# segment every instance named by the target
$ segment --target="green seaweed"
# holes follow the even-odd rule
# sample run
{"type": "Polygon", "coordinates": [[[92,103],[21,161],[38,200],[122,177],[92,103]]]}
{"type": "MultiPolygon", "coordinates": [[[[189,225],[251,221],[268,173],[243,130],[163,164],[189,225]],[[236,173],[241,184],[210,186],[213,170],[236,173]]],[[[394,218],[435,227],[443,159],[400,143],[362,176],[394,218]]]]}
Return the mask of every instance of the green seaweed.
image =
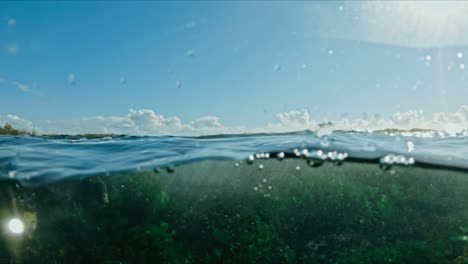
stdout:
{"type": "Polygon", "coordinates": [[[468,180],[465,173],[415,167],[392,167],[393,172],[382,170],[377,165],[348,162],[340,166],[329,162],[318,168],[307,168],[304,160],[289,159],[282,161],[270,160],[262,163],[266,166],[260,171],[256,165],[243,165],[236,169],[229,161],[203,162],[176,167],[173,172],[142,172],[63,182],[32,188],[25,188],[10,182],[0,183],[0,217],[5,220],[15,211],[22,212],[23,218],[37,219],[36,227],[26,221],[26,233],[20,238],[5,233],[1,234],[0,257],[26,263],[269,263],[463,263],[467,257],[466,241],[453,238],[465,237],[468,218],[466,189],[468,180]],[[300,165],[304,167],[299,172],[294,168],[300,165]]]}

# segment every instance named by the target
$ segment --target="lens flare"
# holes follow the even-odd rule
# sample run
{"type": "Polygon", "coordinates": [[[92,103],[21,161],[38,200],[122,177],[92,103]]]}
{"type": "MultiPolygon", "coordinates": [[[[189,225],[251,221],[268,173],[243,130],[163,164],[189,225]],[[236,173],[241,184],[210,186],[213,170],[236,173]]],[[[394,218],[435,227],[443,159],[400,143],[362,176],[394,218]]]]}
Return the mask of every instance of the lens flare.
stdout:
{"type": "Polygon", "coordinates": [[[23,222],[20,219],[16,218],[12,218],[14,219],[10,219],[8,223],[8,228],[11,233],[16,234],[22,234],[24,231],[24,226],[23,222]]]}

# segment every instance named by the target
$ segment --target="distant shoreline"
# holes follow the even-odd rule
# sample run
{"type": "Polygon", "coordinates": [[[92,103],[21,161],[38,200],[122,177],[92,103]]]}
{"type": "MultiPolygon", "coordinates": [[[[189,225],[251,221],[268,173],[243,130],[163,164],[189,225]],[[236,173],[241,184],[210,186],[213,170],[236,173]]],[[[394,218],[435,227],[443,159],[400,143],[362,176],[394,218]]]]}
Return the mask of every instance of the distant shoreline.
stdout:
{"type": "MultiPolygon", "coordinates": [[[[83,138],[89,138],[93,139],[96,138],[115,137],[126,136],[123,134],[120,135],[116,134],[107,134],[91,133],[70,135],[64,134],[47,134],[39,135],[34,132],[30,132],[23,130],[14,128],[13,126],[6,122],[5,125],[0,127],[0,135],[21,136],[29,136],[45,138],[60,139],[66,138],[70,139],[83,138]]],[[[438,130],[417,128],[407,129],[387,128],[389,129],[384,129],[374,130],[371,132],[382,133],[408,133],[431,132],[435,132],[438,130]]],[[[343,132],[341,133],[350,132],[362,132],[364,131],[348,130],[335,130],[332,132],[343,132]]],[[[273,133],[254,133],[257,134],[275,134],[273,133]]],[[[197,137],[206,137],[202,135],[197,137]]]]}

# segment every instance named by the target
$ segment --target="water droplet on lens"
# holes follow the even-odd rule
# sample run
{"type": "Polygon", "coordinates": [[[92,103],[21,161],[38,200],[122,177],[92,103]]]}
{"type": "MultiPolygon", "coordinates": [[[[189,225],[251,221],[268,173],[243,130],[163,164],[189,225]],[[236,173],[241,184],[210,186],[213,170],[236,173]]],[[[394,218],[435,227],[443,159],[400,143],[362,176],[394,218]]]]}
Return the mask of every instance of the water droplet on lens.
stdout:
{"type": "Polygon", "coordinates": [[[68,76],[68,83],[73,86],[76,84],[76,77],[74,73],[70,73],[68,76]]]}
{"type": "Polygon", "coordinates": [[[190,30],[196,27],[197,24],[196,21],[191,21],[187,23],[186,22],[185,27],[186,29],[190,30]]]}
{"type": "Polygon", "coordinates": [[[17,43],[13,42],[9,43],[8,43],[6,48],[7,48],[8,53],[12,54],[13,55],[19,52],[20,48],[20,47],[17,43]]]}
{"type": "Polygon", "coordinates": [[[195,50],[191,49],[190,49],[186,51],[186,55],[187,57],[191,57],[195,56],[195,50]]]}
{"type": "Polygon", "coordinates": [[[281,69],[281,65],[280,64],[276,64],[273,66],[273,70],[276,71],[280,71],[281,69]]]}
{"type": "Polygon", "coordinates": [[[301,167],[300,166],[296,166],[296,171],[300,171],[301,169],[301,167]]]}
{"type": "Polygon", "coordinates": [[[463,57],[463,53],[459,52],[457,54],[457,58],[460,59],[464,58],[463,57]]]}
{"type": "Polygon", "coordinates": [[[412,152],[414,150],[414,146],[415,147],[413,142],[412,141],[408,141],[407,144],[407,146],[408,152],[412,152]]]}
{"type": "Polygon", "coordinates": [[[295,155],[295,156],[299,157],[301,154],[299,150],[298,149],[294,149],[293,152],[295,155]]]}
{"type": "Polygon", "coordinates": [[[16,24],[16,19],[12,18],[9,18],[7,21],[8,26],[15,26],[16,24]]]}
{"type": "Polygon", "coordinates": [[[326,136],[324,136],[320,141],[320,145],[325,148],[329,146],[330,144],[329,138],[326,136]]]}
{"type": "Polygon", "coordinates": [[[14,178],[16,175],[16,171],[14,170],[10,170],[12,171],[8,171],[8,174],[10,178],[14,178]]]}
{"type": "Polygon", "coordinates": [[[259,168],[261,171],[264,167],[264,165],[262,164],[261,165],[260,163],[259,168]]]}

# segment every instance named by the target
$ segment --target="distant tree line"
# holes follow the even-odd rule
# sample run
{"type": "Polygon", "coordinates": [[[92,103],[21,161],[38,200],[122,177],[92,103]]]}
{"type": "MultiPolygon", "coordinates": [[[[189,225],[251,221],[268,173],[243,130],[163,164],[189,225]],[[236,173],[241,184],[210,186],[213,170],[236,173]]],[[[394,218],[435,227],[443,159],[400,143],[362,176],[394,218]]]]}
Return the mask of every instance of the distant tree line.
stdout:
{"type": "Polygon", "coordinates": [[[32,135],[34,134],[23,130],[22,130],[14,128],[13,126],[8,123],[5,123],[4,127],[0,126],[0,135],[32,135]]]}

